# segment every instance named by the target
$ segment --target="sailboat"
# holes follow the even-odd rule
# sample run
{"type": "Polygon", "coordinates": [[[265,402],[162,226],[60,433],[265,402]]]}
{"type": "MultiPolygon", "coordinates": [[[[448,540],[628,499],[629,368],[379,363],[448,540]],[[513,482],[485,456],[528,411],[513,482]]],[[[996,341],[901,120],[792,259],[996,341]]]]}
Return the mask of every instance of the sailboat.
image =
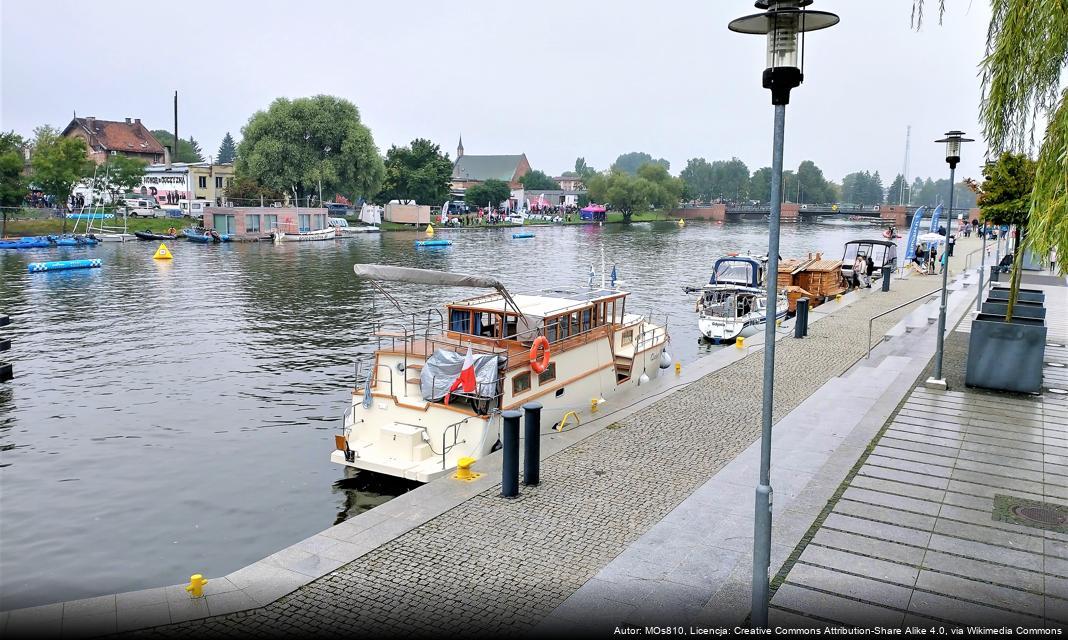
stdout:
{"type": "MultiPolygon", "coordinates": [[[[93,229],[93,221],[98,217],[92,213],[94,192],[91,185],[89,194],[90,200],[90,214],[87,221],[87,234],[102,242],[127,242],[137,240],[137,236],[128,232],[127,219],[127,211],[125,207],[123,209],[123,225],[121,229],[116,226],[105,226],[103,223],[104,217],[101,215],[98,221],[98,226],[96,230],[93,229]]],[[[110,166],[106,171],[105,176],[105,182],[109,181],[110,166]]],[[[95,171],[94,173],[94,183],[95,181],[95,171]]]]}

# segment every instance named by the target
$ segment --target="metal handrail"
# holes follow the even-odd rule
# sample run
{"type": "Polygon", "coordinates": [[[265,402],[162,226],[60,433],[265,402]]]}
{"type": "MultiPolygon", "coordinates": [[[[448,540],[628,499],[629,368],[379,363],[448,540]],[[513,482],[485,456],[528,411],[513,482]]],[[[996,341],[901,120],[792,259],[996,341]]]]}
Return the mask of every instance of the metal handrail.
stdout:
{"type": "Polygon", "coordinates": [[[966,272],[970,267],[970,261],[972,256],[983,251],[983,247],[979,247],[981,248],[976,249],[965,256],[966,259],[964,269],[966,272]]]}
{"type": "Polygon", "coordinates": [[[911,300],[894,307],[870,318],[868,328],[867,354],[865,359],[870,359],[873,321],[888,314],[915,303],[930,296],[940,294],[941,288],[931,291],[911,300]]]}

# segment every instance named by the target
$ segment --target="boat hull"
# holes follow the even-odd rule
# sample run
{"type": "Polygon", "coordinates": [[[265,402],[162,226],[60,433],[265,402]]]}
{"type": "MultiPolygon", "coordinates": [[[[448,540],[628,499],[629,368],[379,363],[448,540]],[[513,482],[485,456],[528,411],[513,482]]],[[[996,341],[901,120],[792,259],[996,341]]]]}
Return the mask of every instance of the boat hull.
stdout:
{"type": "Polygon", "coordinates": [[[336,233],[335,229],[331,227],[326,228],[314,231],[297,233],[281,232],[276,232],[275,237],[276,242],[322,241],[331,240],[336,238],[336,233]]]}

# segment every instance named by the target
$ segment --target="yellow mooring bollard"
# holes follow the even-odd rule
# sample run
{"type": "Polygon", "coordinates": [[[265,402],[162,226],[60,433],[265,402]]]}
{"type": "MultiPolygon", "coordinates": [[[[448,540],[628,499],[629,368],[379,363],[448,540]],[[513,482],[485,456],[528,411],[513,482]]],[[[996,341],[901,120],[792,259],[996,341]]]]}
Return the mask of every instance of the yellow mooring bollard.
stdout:
{"type": "Polygon", "coordinates": [[[453,477],[458,480],[469,481],[474,480],[481,476],[482,474],[471,471],[470,467],[477,461],[474,458],[465,456],[460,458],[457,462],[457,472],[453,477]]]}
{"type": "Polygon", "coordinates": [[[185,590],[190,593],[190,597],[195,598],[203,597],[203,587],[208,584],[208,580],[203,578],[202,574],[195,574],[190,577],[190,584],[185,587],[185,590]]]}
{"type": "Polygon", "coordinates": [[[835,300],[838,304],[839,303],[842,301],[842,294],[838,294],[835,296],[835,300]]]}
{"type": "Polygon", "coordinates": [[[674,367],[676,376],[680,376],[681,374],[682,364],[681,366],[681,361],[676,361],[674,367]]]}
{"type": "Polygon", "coordinates": [[[591,398],[590,405],[590,410],[591,414],[597,412],[598,406],[599,405],[598,398],[591,398]]]}
{"type": "Polygon", "coordinates": [[[745,338],[741,336],[739,336],[736,340],[735,344],[736,348],[740,349],[744,349],[745,347],[745,338]]]}

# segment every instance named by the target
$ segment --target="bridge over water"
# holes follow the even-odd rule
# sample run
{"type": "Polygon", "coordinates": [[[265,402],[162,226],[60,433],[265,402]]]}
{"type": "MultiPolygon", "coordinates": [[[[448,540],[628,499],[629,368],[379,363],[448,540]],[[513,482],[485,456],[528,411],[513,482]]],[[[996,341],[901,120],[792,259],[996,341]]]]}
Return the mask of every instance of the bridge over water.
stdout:
{"type": "MultiPolygon", "coordinates": [[[[833,216],[840,219],[867,219],[901,227],[909,224],[918,206],[892,205],[866,205],[810,204],[782,203],[781,214],[783,220],[811,220],[833,216]]],[[[770,205],[731,205],[718,203],[705,205],[684,206],[673,210],[670,215],[681,218],[717,220],[764,218],[770,214],[770,205]]],[[[978,216],[978,209],[953,208],[953,217],[961,213],[967,221],[978,216]]]]}

